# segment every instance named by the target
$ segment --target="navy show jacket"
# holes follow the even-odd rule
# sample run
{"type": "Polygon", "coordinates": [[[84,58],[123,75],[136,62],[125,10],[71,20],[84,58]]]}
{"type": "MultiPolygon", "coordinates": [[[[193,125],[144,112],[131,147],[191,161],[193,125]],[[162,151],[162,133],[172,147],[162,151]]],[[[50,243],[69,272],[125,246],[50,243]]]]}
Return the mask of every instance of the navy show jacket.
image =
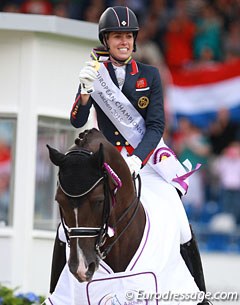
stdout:
{"type": "MultiPolygon", "coordinates": [[[[141,141],[132,153],[137,156],[142,160],[144,164],[158,144],[163,134],[165,124],[163,100],[163,93],[159,71],[156,67],[150,66],[136,61],[132,59],[126,66],[126,75],[124,84],[122,90],[122,92],[137,110],[145,120],[146,131],[141,141]]],[[[81,105],[81,86],[79,86],[75,101],[71,111],[70,121],[73,126],[77,128],[83,127],[87,122],[92,104],[96,110],[98,126],[101,131],[108,140],[115,146],[130,146],[127,141],[120,133],[110,120],[104,113],[91,96],[90,97],[88,103],[85,105],[81,105]]],[[[108,70],[113,82],[119,87],[112,64],[109,62],[105,65],[108,70]]]]}

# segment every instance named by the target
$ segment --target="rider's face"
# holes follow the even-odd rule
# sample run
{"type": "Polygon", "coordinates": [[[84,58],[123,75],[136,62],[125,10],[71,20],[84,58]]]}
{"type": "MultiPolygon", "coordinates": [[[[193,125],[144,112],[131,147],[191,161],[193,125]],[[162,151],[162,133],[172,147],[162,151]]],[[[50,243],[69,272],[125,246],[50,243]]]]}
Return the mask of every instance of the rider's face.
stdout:
{"type": "Polygon", "coordinates": [[[107,39],[107,43],[109,47],[110,53],[113,57],[119,60],[123,61],[129,58],[130,55],[132,54],[134,41],[133,33],[131,32],[110,32],[108,35],[107,39]]]}

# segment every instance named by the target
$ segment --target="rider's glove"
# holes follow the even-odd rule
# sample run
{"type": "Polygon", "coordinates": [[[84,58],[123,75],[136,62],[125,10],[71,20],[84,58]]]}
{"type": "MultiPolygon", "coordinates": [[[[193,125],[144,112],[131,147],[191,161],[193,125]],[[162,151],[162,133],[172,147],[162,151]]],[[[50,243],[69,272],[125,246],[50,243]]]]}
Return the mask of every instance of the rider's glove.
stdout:
{"type": "Polygon", "coordinates": [[[142,162],[140,158],[135,155],[134,155],[127,157],[125,160],[130,170],[132,176],[137,177],[137,175],[138,175],[140,171],[142,166],[142,162]]]}
{"type": "Polygon", "coordinates": [[[86,63],[87,65],[83,68],[82,68],[79,74],[79,78],[81,86],[81,93],[84,94],[91,94],[94,90],[93,83],[97,77],[97,71],[95,67],[95,63],[93,62],[88,62],[86,63]]]}

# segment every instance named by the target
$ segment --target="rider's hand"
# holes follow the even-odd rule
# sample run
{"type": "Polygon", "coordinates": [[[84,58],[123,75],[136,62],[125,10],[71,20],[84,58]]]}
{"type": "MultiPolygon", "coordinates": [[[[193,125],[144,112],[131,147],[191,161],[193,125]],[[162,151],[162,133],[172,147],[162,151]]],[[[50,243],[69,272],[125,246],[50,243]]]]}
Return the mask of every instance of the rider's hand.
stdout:
{"type": "Polygon", "coordinates": [[[125,160],[128,165],[129,169],[130,169],[131,175],[133,175],[135,178],[139,173],[140,171],[142,166],[142,162],[140,158],[135,155],[134,155],[127,157],[125,160]]]}
{"type": "Polygon", "coordinates": [[[79,74],[79,78],[81,86],[81,93],[84,94],[90,94],[94,91],[93,82],[96,80],[97,76],[97,71],[95,67],[95,63],[93,62],[89,62],[85,63],[88,64],[83,68],[82,68],[79,74]]]}

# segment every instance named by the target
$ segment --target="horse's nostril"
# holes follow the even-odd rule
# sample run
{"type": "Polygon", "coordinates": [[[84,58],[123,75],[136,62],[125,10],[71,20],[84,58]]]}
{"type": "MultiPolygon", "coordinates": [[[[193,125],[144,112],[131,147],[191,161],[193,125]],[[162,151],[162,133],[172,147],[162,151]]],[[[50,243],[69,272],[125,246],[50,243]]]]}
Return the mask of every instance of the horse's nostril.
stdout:
{"type": "Polygon", "coordinates": [[[91,277],[95,271],[96,264],[93,262],[89,264],[88,269],[86,273],[87,278],[88,277],[91,277]]]}

